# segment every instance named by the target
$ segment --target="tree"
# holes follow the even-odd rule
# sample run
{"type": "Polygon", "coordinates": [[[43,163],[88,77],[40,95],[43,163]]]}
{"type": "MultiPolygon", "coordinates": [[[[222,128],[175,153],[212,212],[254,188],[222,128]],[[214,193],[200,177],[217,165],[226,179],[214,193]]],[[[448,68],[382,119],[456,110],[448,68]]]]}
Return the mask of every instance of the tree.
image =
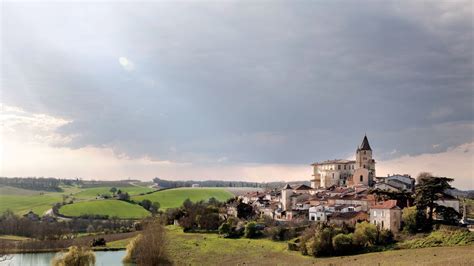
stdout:
{"type": "Polygon", "coordinates": [[[444,207],[446,206],[437,205],[435,210],[437,215],[438,216],[443,219],[444,224],[455,225],[457,224],[460,217],[460,214],[454,209],[450,207],[444,207]]]}
{"type": "Polygon", "coordinates": [[[417,224],[418,216],[418,211],[415,205],[414,207],[404,208],[402,212],[402,220],[404,224],[404,231],[408,232],[413,234],[417,232],[419,225],[417,224]]]}
{"type": "Polygon", "coordinates": [[[109,190],[113,195],[115,198],[115,193],[117,192],[117,188],[115,187],[113,187],[109,190]]]}
{"type": "Polygon", "coordinates": [[[244,232],[244,236],[247,238],[255,238],[261,235],[261,233],[259,229],[258,231],[257,224],[253,221],[246,224],[244,232]]]}
{"type": "Polygon", "coordinates": [[[398,192],[387,190],[375,189],[370,191],[370,193],[375,195],[378,201],[393,200],[397,200],[397,202],[402,209],[406,207],[408,207],[412,205],[413,201],[413,197],[411,192],[405,191],[398,192]]]}
{"type": "Polygon", "coordinates": [[[357,223],[353,236],[353,240],[354,244],[359,245],[357,246],[364,247],[371,246],[376,244],[377,240],[378,231],[376,225],[371,224],[367,222],[357,223]]]}
{"type": "Polygon", "coordinates": [[[333,247],[335,252],[339,254],[343,254],[351,250],[352,246],[352,234],[345,234],[341,233],[333,237],[332,241],[333,247]]]}
{"type": "Polygon", "coordinates": [[[60,256],[53,258],[52,263],[53,266],[91,266],[95,265],[95,256],[94,252],[89,249],[82,247],[73,246],[69,248],[68,252],[60,256]]]}
{"type": "Polygon", "coordinates": [[[130,196],[129,196],[128,192],[124,192],[126,193],[122,193],[118,194],[120,193],[116,194],[118,195],[118,200],[128,201],[130,200],[130,196]]]}
{"type": "Polygon", "coordinates": [[[160,208],[160,203],[158,202],[153,202],[150,207],[149,211],[154,215],[156,215],[158,212],[160,208]]]}
{"type": "Polygon", "coordinates": [[[246,204],[241,201],[240,201],[238,205],[236,206],[237,212],[237,217],[243,219],[248,219],[254,216],[254,211],[252,205],[246,204]]]}
{"type": "Polygon", "coordinates": [[[415,195],[417,210],[426,210],[428,213],[428,218],[425,229],[431,229],[433,221],[433,213],[438,205],[435,202],[444,196],[444,191],[453,188],[449,183],[455,179],[443,177],[434,177],[427,173],[421,173],[418,177],[418,183],[416,187],[416,195],[415,195]]]}
{"type": "Polygon", "coordinates": [[[151,205],[152,207],[152,202],[150,200],[146,199],[143,200],[138,204],[141,205],[145,210],[150,211],[151,205]]]}

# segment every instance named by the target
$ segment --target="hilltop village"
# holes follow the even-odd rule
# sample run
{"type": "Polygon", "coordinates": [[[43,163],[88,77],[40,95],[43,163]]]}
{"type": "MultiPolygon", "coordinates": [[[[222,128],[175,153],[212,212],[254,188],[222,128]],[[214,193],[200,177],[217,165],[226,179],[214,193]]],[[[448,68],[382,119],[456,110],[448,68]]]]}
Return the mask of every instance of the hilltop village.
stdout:
{"type": "MultiPolygon", "coordinates": [[[[280,221],[295,221],[308,220],[314,222],[326,222],[332,224],[341,225],[345,224],[354,226],[358,222],[367,221],[378,226],[383,229],[387,229],[395,233],[401,229],[402,223],[402,208],[409,207],[410,203],[393,199],[385,200],[373,192],[396,192],[413,194],[415,190],[415,179],[406,174],[395,174],[382,177],[376,175],[376,162],[373,157],[373,153],[368,139],[365,135],[362,142],[356,149],[355,160],[330,160],[312,163],[313,173],[310,186],[303,184],[291,186],[287,183],[282,189],[262,192],[258,191],[239,196],[240,200],[244,203],[252,205],[261,217],[268,217],[280,221]]],[[[454,197],[446,194],[435,202],[441,206],[450,207],[459,213],[460,201],[454,197]]],[[[232,215],[236,213],[235,207],[227,206],[227,212],[232,215]]]]}

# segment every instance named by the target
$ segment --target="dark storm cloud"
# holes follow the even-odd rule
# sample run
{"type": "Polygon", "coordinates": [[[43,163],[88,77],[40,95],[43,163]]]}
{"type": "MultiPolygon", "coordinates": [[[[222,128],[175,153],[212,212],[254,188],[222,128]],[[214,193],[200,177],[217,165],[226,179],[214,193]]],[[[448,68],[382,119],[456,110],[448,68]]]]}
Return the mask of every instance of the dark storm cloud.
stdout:
{"type": "Polygon", "coordinates": [[[473,52],[472,3],[430,3],[416,4],[393,2],[383,5],[376,2],[333,2],[297,1],[299,2],[216,3],[76,4],[59,4],[39,5],[7,3],[2,18],[2,80],[3,102],[37,112],[42,112],[74,120],[60,129],[60,133],[76,136],[70,147],[96,146],[112,148],[129,156],[147,155],[158,160],[209,162],[217,161],[267,163],[308,163],[314,160],[350,156],[366,131],[378,158],[388,158],[403,154],[434,153],[473,140],[473,52]],[[133,62],[133,69],[126,69],[118,63],[121,56],[133,62]]]}

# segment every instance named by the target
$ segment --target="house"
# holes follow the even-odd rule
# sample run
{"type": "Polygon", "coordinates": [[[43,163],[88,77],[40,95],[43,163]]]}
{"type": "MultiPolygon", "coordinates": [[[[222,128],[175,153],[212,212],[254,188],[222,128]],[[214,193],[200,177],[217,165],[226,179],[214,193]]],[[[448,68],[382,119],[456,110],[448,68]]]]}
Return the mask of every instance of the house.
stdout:
{"type": "Polygon", "coordinates": [[[295,193],[300,193],[298,194],[307,193],[311,193],[312,190],[314,190],[310,187],[306,185],[302,184],[303,185],[300,185],[294,188],[293,191],[295,193]]]}
{"type": "Polygon", "coordinates": [[[443,194],[443,195],[439,200],[435,201],[435,203],[441,206],[450,207],[457,211],[459,214],[460,208],[460,201],[456,198],[452,196],[447,194],[443,194]]]}
{"type": "Polygon", "coordinates": [[[414,192],[415,186],[415,179],[410,176],[411,175],[406,174],[400,175],[402,174],[394,174],[392,175],[387,175],[387,177],[376,177],[377,182],[376,187],[381,189],[386,188],[390,190],[394,188],[398,189],[398,191],[409,191],[414,192]]]}
{"type": "Polygon", "coordinates": [[[40,219],[39,215],[38,215],[31,210],[29,212],[23,215],[23,217],[24,217],[30,220],[31,221],[39,221],[40,219]]]}
{"type": "Polygon", "coordinates": [[[308,216],[309,221],[315,221],[322,222],[326,222],[329,212],[324,209],[326,208],[322,205],[317,205],[319,206],[313,206],[309,208],[309,218],[308,216]]]}
{"type": "Polygon", "coordinates": [[[366,212],[360,211],[352,211],[348,212],[336,212],[332,213],[329,217],[329,222],[333,224],[335,224],[341,226],[344,224],[350,225],[354,226],[357,223],[368,220],[368,215],[366,212]]]}
{"type": "Polygon", "coordinates": [[[381,228],[390,230],[394,233],[396,233],[400,230],[401,224],[401,219],[402,211],[397,205],[397,200],[388,200],[381,203],[375,205],[370,208],[369,214],[370,218],[370,222],[380,227],[381,228]]]}

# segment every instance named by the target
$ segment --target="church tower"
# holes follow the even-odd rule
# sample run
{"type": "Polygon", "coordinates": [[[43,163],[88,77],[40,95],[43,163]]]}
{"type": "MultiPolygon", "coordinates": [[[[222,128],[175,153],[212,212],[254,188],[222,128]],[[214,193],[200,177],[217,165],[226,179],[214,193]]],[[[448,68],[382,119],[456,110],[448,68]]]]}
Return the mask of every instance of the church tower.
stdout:
{"type": "MultiPolygon", "coordinates": [[[[366,184],[370,186],[373,184],[375,176],[375,161],[372,157],[372,150],[369,143],[367,136],[365,135],[361,145],[357,148],[356,153],[356,169],[367,169],[367,176],[360,175],[354,176],[354,181],[358,183],[362,183],[366,184]]],[[[364,172],[366,171],[361,171],[364,172]]]]}

